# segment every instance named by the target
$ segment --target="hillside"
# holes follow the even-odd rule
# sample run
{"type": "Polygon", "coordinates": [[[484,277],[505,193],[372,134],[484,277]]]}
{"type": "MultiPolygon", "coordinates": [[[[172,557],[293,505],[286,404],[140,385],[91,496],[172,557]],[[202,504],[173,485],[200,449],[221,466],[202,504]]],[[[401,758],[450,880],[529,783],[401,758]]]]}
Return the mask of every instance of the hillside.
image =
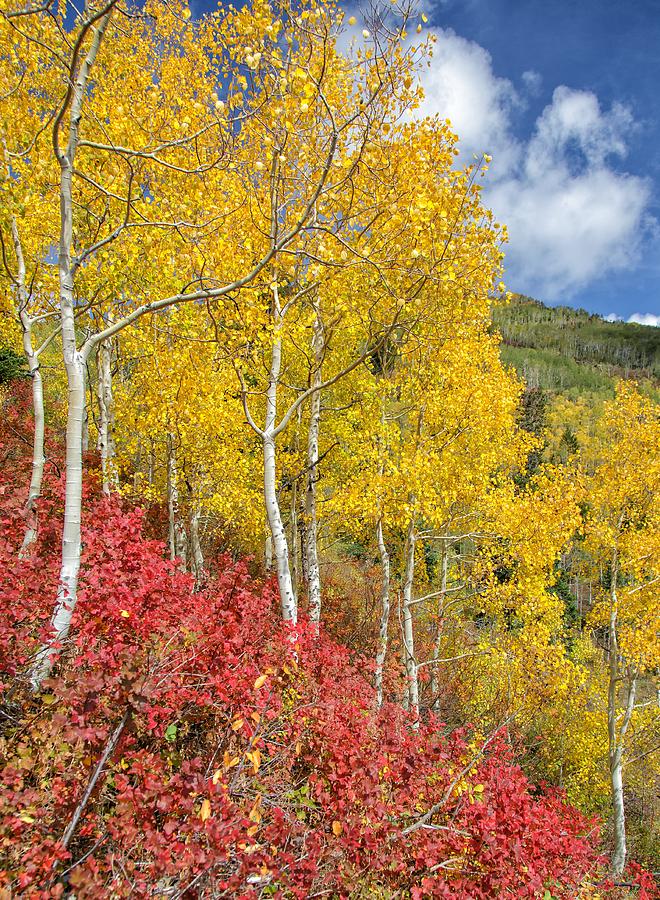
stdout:
{"type": "Polygon", "coordinates": [[[632,323],[608,322],[597,315],[563,306],[553,308],[525,295],[515,295],[511,303],[494,307],[493,320],[503,339],[502,357],[506,364],[513,365],[530,386],[560,392],[611,391],[615,377],[660,380],[660,329],[632,323]]]}

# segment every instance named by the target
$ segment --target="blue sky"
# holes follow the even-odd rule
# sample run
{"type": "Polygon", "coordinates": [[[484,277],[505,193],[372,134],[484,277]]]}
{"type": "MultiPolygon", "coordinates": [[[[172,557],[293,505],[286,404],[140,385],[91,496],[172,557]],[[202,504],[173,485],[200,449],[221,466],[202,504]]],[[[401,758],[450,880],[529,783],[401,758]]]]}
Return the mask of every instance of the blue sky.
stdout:
{"type": "Polygon", "coordinates": [[[660,324],[660,0],[427,0],[428,25],[438,34],[437,50],[425,81],[426,111],[450,116],[467,155],[484,150],[494,156],[486,199],[509,228],[511,238],[507,255],[507,282],[511,288],[551,303],[564,303],[627,319],[636,315],[660,324]]]}
{"type": "MultiPolygon", "coordinates": [[[[505,280],[511,289],[553,304],[563,303],[608,316],[660,324],[660,0],[419,0],[437,37],[434,58],[423,76],[426,98],[422,112],[450,118],[460,138],[464,160],[481,151],[493,155],[484,197],[510,232],[505,280]]],[[[361,34],[360,0],[345,0],[346,9],[357,16],[355,35],[361,34]]],[[[197,14],[213,5],[213,0],[191,0],[197,14]]]]}

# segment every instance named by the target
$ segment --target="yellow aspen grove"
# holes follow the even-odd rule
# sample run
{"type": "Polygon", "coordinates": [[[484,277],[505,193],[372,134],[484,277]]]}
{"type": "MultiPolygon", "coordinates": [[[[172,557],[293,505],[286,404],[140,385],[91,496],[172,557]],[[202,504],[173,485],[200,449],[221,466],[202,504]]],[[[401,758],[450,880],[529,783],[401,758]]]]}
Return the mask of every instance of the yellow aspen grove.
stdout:
{"type": "MultiPolygon", "coordinates": [[[[586,296],[589,259],[561,278],[586,239],[604,257],[595,229],[615,218],[593,214],[564,255],[524,259],[567,229],[519,227],[536,202],[573,217],[590,189],[612,179],[647,202],[643,179],[613,171],[601,152],[596,180],[574,171],[575,139],[587,165],[630,118],[617,104],[608,113],[589,92],[558,88],[526,143],[489,175],[491,156],[473,143],[496,119],[510,138],[518,86],[494,75],[489,57],[408,0],[371,0],[361,9],[332,0],[0,0],[0,639],[0,897],[309,897],[588,900],[655,897],[660,771],[660,487],[657,328],[621,319],[543,303],[512,291],[537,283],[586,296]],[[468,110],[474,130],[459,136],[446,116],[476,71],[498,86],[468,110]],[[505,266],[506,225],[492,209],[515,201],[520,194],[512,261],[505,266]],[[526,190],[533,173],[544,190],[526,190]]],[[[621,270],[634,261],[623,242],[608,264],[621,270]]],[[[543,104],[525,72],[525,101],[543,104]]]]}
{"type": "MultiPolygon", "coordinates": [[[[62,99],[40,109],[41,120],[48,123],[59,174],[56,185],[60,211],[59,256],[59,296],[62,341],[69,388],[67,491],[60,590],[53,618],[53,645],[43,646],[34,667],[35,688],[48,673],[57,646],[66,638],[76,601],[80,551],[81,446],[85,396],[84,372],[91,351],[143,316],[180,303],[228,297],[264,275],[275,285],[282,266],[279,256],[308,226],[337,204],[337,191],[347,183],[372,132],[411,103],[399,90],[400,80],[410,68],[411,53],[402,53],[398,38],[388,38],[354,60],[339,56],[335,48],[341,19],[336,12],[314,7],[303,16],[291,17],[285,8],[256,7],[191,23],[188,8],[153,6],[119,24],[120,4],[113,0],[100,9],[86,8],[77,20],[71,41],[63,38],[63,30],[42,11],[32,15],[45,22],[46,34],[21,62],[25,69],[53,66],[65,87],[62,99]],[[135,254],[136,231],[146,238],[163,231],[177,236],[165,245],[165,269],[176,273],[174,291],[156,299],[144,296],[150,280],[116,289],[116,275],[135,254]],[[79,296],[100,279],[102,293],[122,297],[113,303],[112,319],[78,346],[74,321],[79,296]],[[292,146],[295,123],[311,109],[315,138],[300,157],[292,146]],[[342,147],[352,148],[347,170],[335,167],[342,147]],[[256,227],[255,238],[240,239],[246,215],[256,227]],[[129,109],[116,102],[118,93],[140,102],[129,109]],[[229,53],[232,65],[207,65],[208,56],[221,60],[229,53]],[[208,216],[207,197],[217,195],[220,203],[208,216]],[[283,22],[289,29],[284,46],[276,38],[283,22]],[[263,48],[250,54],[246,37],[263,48]],[[304,21],[311,15],[316,24],[309,30],[304,21]],[[218,84],[222,86],[227,100],[218,98],[218,84]],[[217,240],[220,227],[227,242],[217,240]]],[[[271,390],[264,433],[265,492],[285,618],[296,617],[285,539],[274,494],[275,462],[274,437],[282,307],[274,300],[271,390]]],[[[11,15],[4,16],[5,28],[23,33],[11,15]]],[[[148,266],[163,267],[153,253],[148,266]]]]}
{"type": "Polygon", "coordinates": [[[627,856],[624,796],[624,769],[629,746],[633,742],[637,716],[649,709],[654,710],[657,730],[657,664],[660,653],[660,485],[660,410],[657,403],[642,395],[632,384],[620,383],[614,400],[606,403],[598,427],[599,441],[594,461],[588,465],[586,475],[588,501],[585,516],[586,546],[594,572],[600,573],[598,595],[591,616],[592,623],[603,628],[606,638],[605,650],[608,662],[607,721],[614,846],[611,862],[612,872],[618,876],[623,870],[627,856]]]}

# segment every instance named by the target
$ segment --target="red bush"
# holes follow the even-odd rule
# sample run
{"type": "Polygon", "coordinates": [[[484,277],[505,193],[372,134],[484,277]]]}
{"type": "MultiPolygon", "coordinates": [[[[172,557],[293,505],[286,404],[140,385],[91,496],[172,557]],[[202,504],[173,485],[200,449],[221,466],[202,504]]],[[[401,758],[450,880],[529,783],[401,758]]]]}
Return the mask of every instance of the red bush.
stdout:
{"type": "Polygon", "coordinates": [[[317,639],[305,623],[288,632],[278,619],[273,586],[251,583],[245,565],[219,561],[217,578],[202,592],[164,556],[162,544],[142,538],[142,512],[123,508],[118,500],[86,498],[80,592],[69,644],[38,699],[21,690],[21,677],[50,614],[56,586],[61,496],[59,481],[51,478],[41,504],[39,539],[29,560],[16,558],[22,532],[19,497],[6,480],[0,485],[0,588],[5,599],[0,622],[0,670],[2,682],[2,786],[0,790],[0,886],[22,897],[184,896],[266,897],[349,896],[360,885],[375,894],[441,898],[544,897],[575,897],[582,881],[597,869],[595,827],[555,793],[539,793],[516,765],[504,736],[495,736],[486,748],[471,744],[467,732],[445,733],[442,724],[431,720],[415,731],[402,708],[392,703],[376,712],[368,665],[323,634],[317,639]],[[97,779],[67,847],[61,843],[113,734],[120,736],[97,779]]]}

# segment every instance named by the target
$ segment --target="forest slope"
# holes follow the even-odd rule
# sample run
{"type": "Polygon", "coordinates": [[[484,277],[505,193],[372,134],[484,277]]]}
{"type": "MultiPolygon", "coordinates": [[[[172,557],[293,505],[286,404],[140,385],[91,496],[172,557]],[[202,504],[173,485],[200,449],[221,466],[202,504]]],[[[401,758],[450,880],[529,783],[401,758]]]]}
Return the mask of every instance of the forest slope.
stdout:
{"type": "Polygon", "coordinates": [[[576,394],[586,391],[613,392],[615,378],[660,379],[660,329],[635,323],[609,322],[597,315],[565,306],[549,307],[531,297],[516,294],[509,304],[496,306],[493,311],[493,322],[503,339],[502,356],[505,363],[514,366],[530,387],[576,394]]]}

